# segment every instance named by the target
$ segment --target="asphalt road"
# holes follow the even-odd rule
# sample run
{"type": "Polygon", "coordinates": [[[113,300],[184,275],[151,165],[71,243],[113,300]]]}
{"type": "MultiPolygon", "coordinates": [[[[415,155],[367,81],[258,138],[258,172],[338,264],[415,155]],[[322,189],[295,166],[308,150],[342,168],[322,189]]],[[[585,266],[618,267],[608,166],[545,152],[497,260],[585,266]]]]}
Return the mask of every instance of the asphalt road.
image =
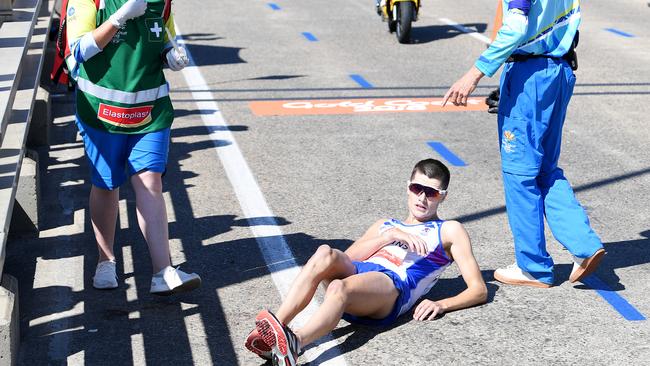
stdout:
{"type": "MultiPolygon", "coordinates": [[[[466,71],[486,46],[481,37],[489,36],[497,3],[492,0],[467,2],[425,1],[410,44],[399,44],[374,12],[373,1],[204,1],[186,0],[177,2],[174,9],[179,31],[196,65],[181,73],[168,73],[176,112],[168,170],[165,179],[173,262],[202,275],[203,287],[190,294],[161,299],[148,295],[151,266],[137,223],[134,197],[128,184],[122,189],[117,247],[120,289],[106,292],[91,289],[96,256],[86,201],[89,188],[83,150],[73,122],[74,112],[71,95],[55,96],[52,147],[41,151],[43,210],[43,230],[38,238],[14,238],[9,245],[5,270],[20,279],[22,340],[20,360],[22,365],[211,365],[259,365],[261,360],[244,349],[243,339],[254,325],[254,317],[261,308],[276,309],[295,272],[322,243],[344,249],[379,217],[406,217],[406,180],[414,163],[423,158],[447,159],[427,143],[439,141],[466,164],[451,167],[450,195],[441,207],[442,218],[461,220],[468,230],[490,294],[488,304],[448,314],[433,322],[414,322],[406,314],[396,326],[381,330],[340,323],[327,342],[308,351],[300,360],[311,364],[358,365],[493,364],[497,365],[650,364],[650,328],[648,321],[629,318],[650,316],[650,199],[649,108],[650,82],[650,7],[639,1],[584,1],[576,87],[564,130],[561,164],[609,253],[590,284],[570,284],[571,257],[547,232],[548,248],[556,263],[556,286],[546,290],[501,285],[493,279],[493,270],[514,262],[512,242],[504,207],[495,116],[482,111],[432,111],[354,112],[349,103],[370,100],[437,100],[466,71]],[[314,100],[318,103],[349,101],[342,114],[274,114],[254,113],[251,102],[301,102],[314,100]],[[448,23],[457,23],[474,34],[463,32],[448,23]]],[[[427,297],[434,300],[461,292],[465,283],[452,265],[427,297]]],[[[498,78],[483,79],[475,95],[482,98],[498,85],[498,78]]]]}

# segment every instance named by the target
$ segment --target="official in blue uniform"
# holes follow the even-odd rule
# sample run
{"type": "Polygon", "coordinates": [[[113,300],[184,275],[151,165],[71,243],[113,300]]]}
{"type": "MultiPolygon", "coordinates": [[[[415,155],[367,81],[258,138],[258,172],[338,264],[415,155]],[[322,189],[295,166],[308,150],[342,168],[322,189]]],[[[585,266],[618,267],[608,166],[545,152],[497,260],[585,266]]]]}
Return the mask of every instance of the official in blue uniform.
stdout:
{"type": "Polygon", "coordinates": [[[591,228],[585,212],[578,202],[570,185],[558,165],[563,124],[576,79],[572,68],[578,68],[574,50],[581,18],[579,0],[503,0],[503,24],[491,45],[479,58],[468,72],[449,89],[444,98],[444,104],[466,105],[467,99],[483,76],[492,76],[505,63],[501,77],[498,122],[503,179],[508,217],[514,240],[516,264],[495,270],[495,278],[504,283],[548,288],[554,284],[553,261],[546,249],[544,226],[544,216],[554,236],[573,255],[574,265],[570,278],[571,282],[579,281],[593,272],[605,254],[601,241],[591,228]]]}

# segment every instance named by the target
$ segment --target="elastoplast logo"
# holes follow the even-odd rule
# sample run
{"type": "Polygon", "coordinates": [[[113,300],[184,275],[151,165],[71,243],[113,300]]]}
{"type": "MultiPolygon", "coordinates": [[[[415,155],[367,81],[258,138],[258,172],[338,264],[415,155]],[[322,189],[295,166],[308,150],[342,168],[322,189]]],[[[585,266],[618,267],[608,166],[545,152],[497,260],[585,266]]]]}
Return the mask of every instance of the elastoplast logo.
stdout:
{"type": "Polygon", "coordinates": [[[153,105],[134,107],[122,107],[112,106],[102,103],[100,103],[98,111],[98,119],[112,125],[124,128],[134,128],[139,127],[148,123],[152,120],[151,113],[153,105]]]}

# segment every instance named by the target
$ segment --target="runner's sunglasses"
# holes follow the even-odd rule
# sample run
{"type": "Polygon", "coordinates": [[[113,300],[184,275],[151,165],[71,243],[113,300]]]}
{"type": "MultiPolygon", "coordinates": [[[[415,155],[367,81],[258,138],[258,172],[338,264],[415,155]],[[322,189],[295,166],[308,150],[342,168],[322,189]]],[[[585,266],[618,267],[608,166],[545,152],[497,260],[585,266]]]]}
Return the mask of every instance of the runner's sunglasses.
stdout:
{"type": "Polygon", "coordinates": [[[424,191],[425,195],[428,199],[432,199],[437,197],[441,195],[445,195],[447,191],[445,190],[441,190],[431,187],[427,186],[417,183],[413,183],[409,181],[408,184],[408,189],[413,193],[418,196],[424,191]]]}

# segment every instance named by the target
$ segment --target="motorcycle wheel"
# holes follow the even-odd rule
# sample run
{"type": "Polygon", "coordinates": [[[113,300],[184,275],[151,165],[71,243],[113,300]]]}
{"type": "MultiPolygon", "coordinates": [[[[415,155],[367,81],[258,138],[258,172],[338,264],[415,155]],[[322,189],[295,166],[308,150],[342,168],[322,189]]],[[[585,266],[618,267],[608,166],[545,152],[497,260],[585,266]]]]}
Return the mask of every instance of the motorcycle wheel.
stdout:
{"type": "Polygon", "coordinates": [[[403,44],[410,42],[410,36],[414,14],[414,3],[410,1],[402,1],[397,4],[396,10],[397,12],[396,31],[396,35],[399,42],[403,44]]]}

